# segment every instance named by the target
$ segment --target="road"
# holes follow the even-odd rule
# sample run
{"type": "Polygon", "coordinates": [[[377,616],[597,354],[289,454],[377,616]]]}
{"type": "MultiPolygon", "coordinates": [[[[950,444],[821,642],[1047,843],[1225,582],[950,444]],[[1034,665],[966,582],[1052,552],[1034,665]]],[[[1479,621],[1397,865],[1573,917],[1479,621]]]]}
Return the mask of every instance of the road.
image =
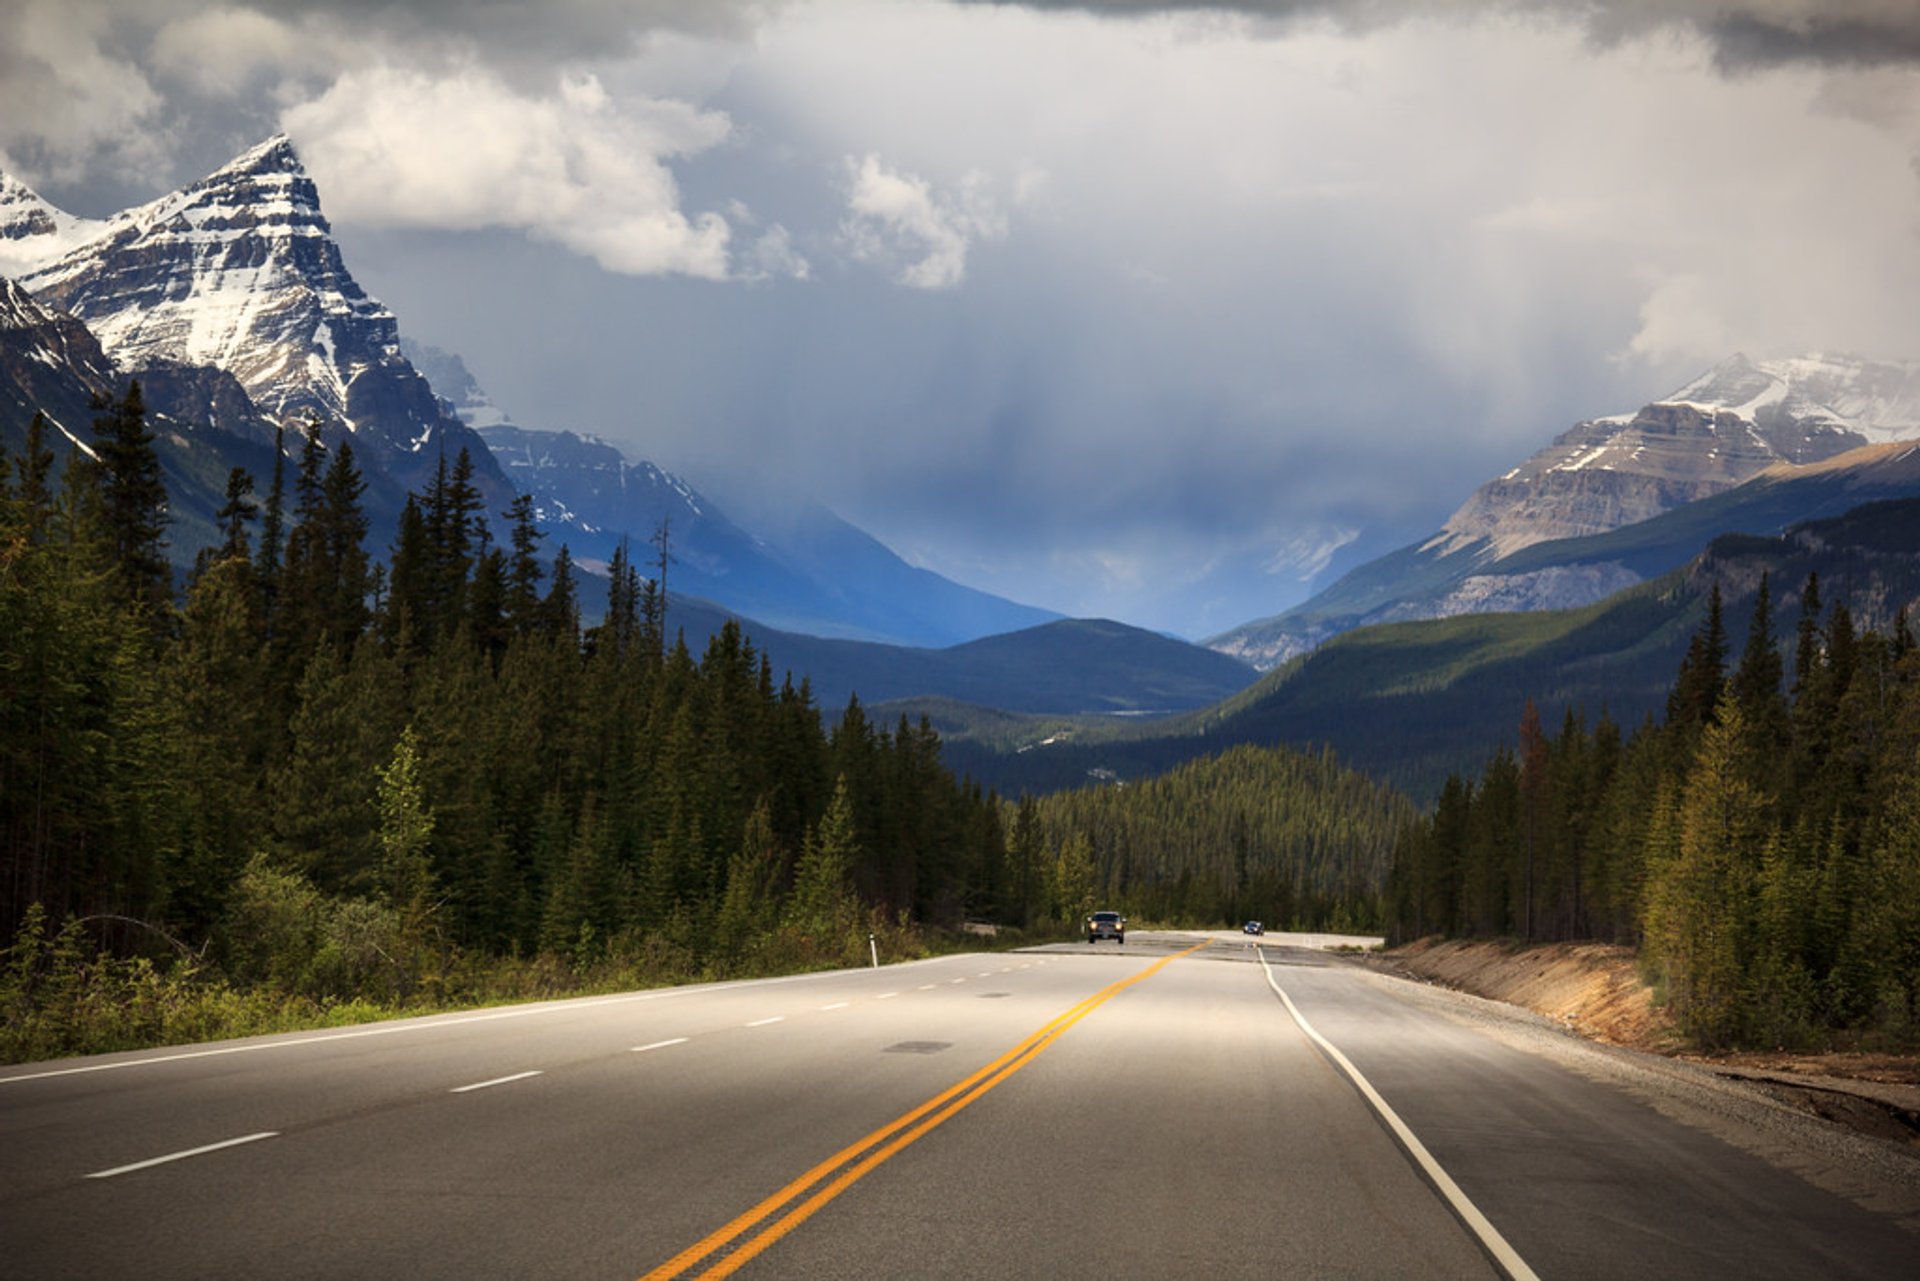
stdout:
{"type": "Polygon", "coordinates": [[[1651,1107],[1639,1094],[1515,1045],[1319,952],[1228,936],[1135,935],[1127,945],[1072,945],[765,981],[674,989],[0,1070],[0,1277],[642,1277],[1034,1277],[1085,1274],[1246,1277],[1909,1277],[1920,1239],[1897,1222],[1651,1107]]]}

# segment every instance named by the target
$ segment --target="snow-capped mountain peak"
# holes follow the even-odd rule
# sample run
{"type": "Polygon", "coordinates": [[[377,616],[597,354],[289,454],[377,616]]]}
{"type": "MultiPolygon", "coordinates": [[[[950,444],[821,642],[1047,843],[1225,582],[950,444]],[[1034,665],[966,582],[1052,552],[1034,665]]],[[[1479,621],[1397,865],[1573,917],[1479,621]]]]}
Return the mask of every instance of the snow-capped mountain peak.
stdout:
{"type": "Polygon", "coordinates": [[[1920,362],[1873,361],[1847,355],[1818,353],[1754,362],[1741,355],[1734,356],[1675,392],[1668,400],[1727,410],[1758,424],[1769,415],[1789,415],[1807,422],[1823,420],[1858,434],[1871,443],[1885,443],[1920,436],[1920,362]]]}
{"type": "Polygon", "coordinates": [[[361,289],[345,268],[313,184],[288,138],[276,134],[198,182],[94,225],[96,234],[23,278],[36,295],[84,320],[123,369],[137,369],[160,362],[216,366],[235,375],[264,412],[282,422],[299,423],[314,415],[354,430],[377,418],[387,445],[404,452],[419,452],[443,420],[428,388],[399,353],[395,316],[361,289]]]}
{"type": "Polygon", "coordinates": [[[106,225],[101,221],[80,218],[57,208],[14,176],[0,171],[0,275],[19,278],[99,235],[106,225]]]}
{"type": "Polygon", "coordinates": [[[1631,412],[1585,420],[1469,498],[1422,549],[1442,556],[1471,549],[1483,558],[1502,557],[1539,541],[1601,533],[1737,485],[1778,462],[1809,464],[1863,445],[1920,436],[1920,365],[1824,355],[1757,361],[1736,353],[1668,395],[1631,412]]]}

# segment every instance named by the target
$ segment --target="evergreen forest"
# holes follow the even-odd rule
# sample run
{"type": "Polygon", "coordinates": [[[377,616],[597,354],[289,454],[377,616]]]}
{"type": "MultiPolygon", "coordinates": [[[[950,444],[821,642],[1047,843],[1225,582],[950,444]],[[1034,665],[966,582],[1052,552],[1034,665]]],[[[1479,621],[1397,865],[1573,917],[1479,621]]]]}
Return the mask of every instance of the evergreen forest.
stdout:
{"type": "Polygon", "coordinates": [[[1718,584],[1671,686],[1664,714],[1626,732],[1603,714],[1593,725],[1572,710],[1550,731],[1530,700],[1520,709],[1518,747],[1498,750],[1477,778],[1448,778],[1432,812],[1406,828],[1394,852],[1387,892],[1391,932],[1399,941],[1431,934],[1511,937],[1528,941],[1602,939],[1638,946],[1643,966],[1685,1033],[1701,1046],[1774,1048],[1920,1039],[1920,655],[1904,608],[1885,630],[1857,629],[1844,600],[1823,609],[1818,576],[1798,587],[1797,619],[1784,637],[1776,624],[1771,583],[1762,578],[1739,655],[1731,655],[1718,584]]]}
{"type": "Polygon", "coordinates": [[[1180,919],[1236,912],[1249,895],[1305,922],[1376,899],[1378,870],[1362,895],[1340,853],[1358,828],[1382,851],[1405,818],[1377,791],[1324,759],[1240,753],[1214,777],[1190,772],[1151,787],[1013,806],[950,773],[928,723],[874,725],[856,697],[832,718],[729,624],[697,654],[666,634],[665,530],[654,578],[617,553],[599,620],[584,626],[578,574],[565,547],[546,557],[531,498],[516,499],[495,537],[462,453],[407,502],[386,558],[372,555],[351,438],[326,446],[317,427],[279,448],[272,476],[230,475],[219,539],[175,585],[166,552],[167,500],[138,383],[98,410],[91,446],[56,463],[49,423],[36,417],[23,452],[0,461],[0,1053],[13,1059],[231,1034],[471,1002],[853,963],[918,954],[971,916],[1027,930],[1073,930],[1095,897],[1180,919]],[[1215,785],[1235,808],[1221,823],[1191,821],[1215,785]]]}

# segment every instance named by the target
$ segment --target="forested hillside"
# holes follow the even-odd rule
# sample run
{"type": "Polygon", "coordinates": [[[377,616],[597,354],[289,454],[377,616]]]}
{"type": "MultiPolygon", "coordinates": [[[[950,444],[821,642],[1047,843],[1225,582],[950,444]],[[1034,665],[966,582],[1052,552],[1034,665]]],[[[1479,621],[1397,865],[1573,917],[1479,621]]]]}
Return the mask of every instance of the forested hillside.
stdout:
{"type": "Polygon", "coordinates": [[[876,726],[852,699],[829,732],[805,682],[782,677],[733,623],[696,654],[666,636],[664,598],[622,553],[612,564],[603,621],[586,628],[567,549],[544,561],[530,498],[516,500],[497,540],[463,454],[408,500],[384,563],[372,553],[351,440],[328,447],[312,432],[265,478],[231,474],[220,537],[176,592],[166,554],[166,497],[137,382],[95,419],[93,456],[75,452],[56,492],[43,419],[17,456],[0,455],[0,896],[0,1053],[34,1055],[279,1027],[360,1003],[362,1014],[576,987],[756,972],[865,958],[870,932],[895,956],[922,945],[916,929],[980,915],[1018,926],[1075,923],[1097,890],[1136,913],[1219,919],[1255,902],[1275,919],[1358,921],[1374,912],[1387,836],[1410,818],[1404,803],[1322,758],[1244,751],[1154,785],[1009,807],[948,771],[929,725],[876,726]]]}
{"type": "Polygon", "coordinates": [[[585,630],[565,549],[544,573],[529,499],[513,505],[504,541],[493,538],[462,455],[407,505],[388,564],[371,558],[351,441],[328,450],[310,436],[285,469],[259,484],[235,470],[221,547],[199,560],[176,605],[165,554],[165,498],[136,384],[95,422],[97,460],[77,454],[54,495],[42,423],[24,454],[0,462],[0,925],[13,944],[8,1018],[19,1012],[61,921],[68,959],[104,942],[115,957],[184,955],[204,975],[325,1001],[452,996],[488,959],[546,957],[574,970],[636,957],[666,976],[864,957],[869,931],[1002,909],[1004,845],[997,804],[946,771],[930,729],[873,727],[853,702],[829,735],[805,685],[781,680],[737,628],[727,628],[697,656],[662,636],[660,595],[622,558],[614,564],[604,621],[585,630]]]}
{"type": "Polygon", "coordinates": [[[1396,837],[1414,818],[1415,808],[1408,798],[1340,765],[1329,750],[1314,754],[1242,746],[1210,758],[1188,762],[1161,776],[1136,784],[1092,786],[1026,801],[1014,826],[1016,850],[1029,821],[1065,867],[1084,859],[1091,861],[1093,906],[1119,907],[1157,919],[1214,925],[1254,918],[1281,927],[1349,931],[1379,927],[1379,897],[1396,837]]]}
{"type": "MultiPolygon", "coordinates": [[[[1497,752],[1476,779],[1450,778],[1432,815],[1410,826],[1394,855],[1389,893],[1393,934],[1511,935],[1530,940],[1604,938],[1641,946],[1642,959],[1686,1031],[1704,1045],[1798,1046],[1861,1033],[1910,1041],[1920,1035],[1920,654],[1904,608],[1882,629],[1859,630],[1844,601],[1822,608],[1823,581],[1811,575],[1798,590],[1797,617],[1783,643],[1774,618],[1772,585],[1762,578],[1737,658],[1733,656],[1717,588],[1671,688],[1664,717],[1624,731],[1605,715],[1590,723],[1571,711],[1557,727],[1543,726],[1530,701],[1516,711],[1519,748],[1497,752]]],[[[1898,510],[1868,508],[1855,517],[1855,547],[1870,551],[1898,510]]],[[[1911,544],[1910,527],[1888,550],[1911,544]]]]}

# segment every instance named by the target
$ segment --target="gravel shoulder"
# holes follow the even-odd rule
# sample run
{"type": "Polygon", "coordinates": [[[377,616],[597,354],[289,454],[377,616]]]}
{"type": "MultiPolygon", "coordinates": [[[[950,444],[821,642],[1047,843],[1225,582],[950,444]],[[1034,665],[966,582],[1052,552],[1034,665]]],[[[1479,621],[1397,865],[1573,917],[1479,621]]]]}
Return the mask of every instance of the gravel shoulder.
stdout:
{"type": "Polygon", "coordinates": [[[1499,943],[1447,942],[1352,958],[1396,998],[1472,1024],[1491,1035],[1625,1090],[1667,1116],[1711,1134],[1895,1220],[1920,1235],[1920,1090],[1912,1057],[1880,1055],[1746,1055],[1711,1058],[1689,1055],[1652,1001],[1627,949],[1595,944],[1564,944],[1522,949],[1499,943]]]}

